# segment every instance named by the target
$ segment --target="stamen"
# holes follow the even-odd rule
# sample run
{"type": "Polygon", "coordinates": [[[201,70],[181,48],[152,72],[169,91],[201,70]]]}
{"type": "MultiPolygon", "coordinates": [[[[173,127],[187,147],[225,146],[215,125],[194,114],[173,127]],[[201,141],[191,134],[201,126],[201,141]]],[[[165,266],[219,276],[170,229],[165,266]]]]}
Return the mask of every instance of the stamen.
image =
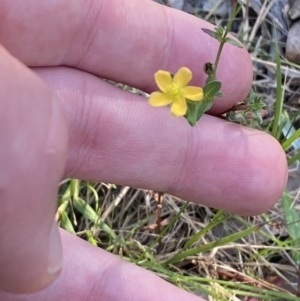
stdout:
{"type": "Polygon", "coordinates": [[[170,90],[170,93],[174,96],[178,96],[179,92],[180,94],[180,89],[177,84],[172,83],[170,90]]]}

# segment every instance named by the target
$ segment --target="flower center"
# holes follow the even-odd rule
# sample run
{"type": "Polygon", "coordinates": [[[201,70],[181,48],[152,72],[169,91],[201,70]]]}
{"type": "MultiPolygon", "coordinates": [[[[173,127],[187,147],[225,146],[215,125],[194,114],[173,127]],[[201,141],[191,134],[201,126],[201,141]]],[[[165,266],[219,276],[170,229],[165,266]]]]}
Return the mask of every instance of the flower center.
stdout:
{"type": "Polygon", "coordinates": [[[177,84],[172,83],[172,84],[169,91],[170,94],[175,97],[179,95],[180,93],[180,89],[177,84]]]}

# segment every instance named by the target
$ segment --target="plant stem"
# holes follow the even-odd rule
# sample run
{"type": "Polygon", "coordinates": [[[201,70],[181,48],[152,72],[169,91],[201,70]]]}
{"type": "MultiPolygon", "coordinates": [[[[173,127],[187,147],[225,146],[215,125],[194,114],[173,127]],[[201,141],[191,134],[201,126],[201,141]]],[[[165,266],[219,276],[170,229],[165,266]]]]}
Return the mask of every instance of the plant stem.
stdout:
{"type": "Polygon", "coordinates": [[[216,58],[214,65],[214,77],[216,80],[216,73],[219,62],[224,45],[226,42],[226,38],[231,28],[232,24],[237,12],[237,2],[235,1],[233,5],[231,16],[229,20],[229,22],[222,37],[222,39],[220,43],[216,58]]]}

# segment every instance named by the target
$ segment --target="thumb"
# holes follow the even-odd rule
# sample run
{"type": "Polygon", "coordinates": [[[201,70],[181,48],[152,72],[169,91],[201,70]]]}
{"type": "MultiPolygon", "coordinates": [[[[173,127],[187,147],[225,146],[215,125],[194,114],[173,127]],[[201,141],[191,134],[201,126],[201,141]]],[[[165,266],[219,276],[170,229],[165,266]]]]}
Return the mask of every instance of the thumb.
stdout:
{"type": "Polygon", "coordinates": [[[67,145],[67,128],[64,116],[59,102],[49,88],[32,72],[15,59],[4,49],[0,47],[0,153],[0,289],[16,293],[24,293],[36,291],[46,286],[56,278],[61,268],[62,262],[62,249],[58,230],[54,218],[56,205],[55,201],[59,182],[63,174],[67,145]]]}

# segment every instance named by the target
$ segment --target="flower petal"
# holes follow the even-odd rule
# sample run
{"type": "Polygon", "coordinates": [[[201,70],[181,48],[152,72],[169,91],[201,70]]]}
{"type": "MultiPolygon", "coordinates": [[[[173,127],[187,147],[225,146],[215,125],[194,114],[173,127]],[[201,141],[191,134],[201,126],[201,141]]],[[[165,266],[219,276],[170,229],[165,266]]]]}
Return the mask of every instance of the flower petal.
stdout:
{"type": "Polygon", "coordinates": [[[178,70],[173,79],[173,83],[180,87],[180,88],[185,86],[189,83],[192,78],[192,73],[190,69],[186,67],[183,67],[178,70]]]}
{"type": "Polygon", "coordinates": [[[164,71],[165,70],[160,70],[156,72],[154,76],[157,85],[161,91],[166,93],[172,84],[172,78],[170,72],[164,71]]]}
{"type": "Polygon", "coordinates": [[[167,95],[163,93],[159,92],[155,92],[151,93],[148,100],[150,105],[155,106],[164,106],[172,103],[173,101],[173,99],[167,95]]]}
{"type": "Polygon", "coordinates": [[[203,99],[203,89],[199,87],[193,86],[186,86],[181,89],[181,95],[186,98],[190,100],[197,101],[199,101],[203,99]]]}
{"type": "Polygon", "coordinates": [[[176,116],[182,116],[186,114],[187,110],[187,106],[186,99],[182,97],[177,97],[176,100],[173,101],[171,108],[171,113],[176,116]]]}

